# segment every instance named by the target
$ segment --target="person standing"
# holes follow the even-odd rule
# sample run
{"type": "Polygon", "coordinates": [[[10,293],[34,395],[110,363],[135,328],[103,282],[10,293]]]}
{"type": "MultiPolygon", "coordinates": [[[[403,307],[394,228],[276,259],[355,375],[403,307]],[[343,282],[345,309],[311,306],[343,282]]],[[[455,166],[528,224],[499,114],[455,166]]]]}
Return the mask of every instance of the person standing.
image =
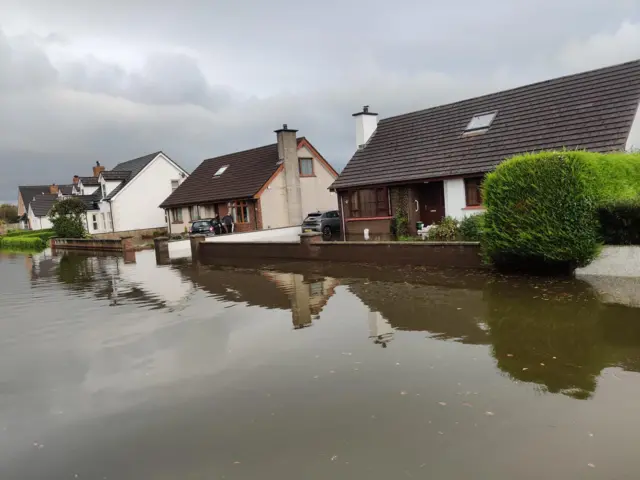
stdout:
{"type": "Polygon", "coordinates": [[[233,233],[234,229],[234,222],[232,217],[228,214],[222,218],[222,224],[227,234],[228,233],[233,233]]]}

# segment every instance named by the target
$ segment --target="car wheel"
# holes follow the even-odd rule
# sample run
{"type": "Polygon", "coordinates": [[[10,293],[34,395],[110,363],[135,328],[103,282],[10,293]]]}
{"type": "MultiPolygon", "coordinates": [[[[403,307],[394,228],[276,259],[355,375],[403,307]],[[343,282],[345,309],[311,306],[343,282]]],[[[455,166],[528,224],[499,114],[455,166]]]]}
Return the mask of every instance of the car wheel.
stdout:
{"type": "Polygon", "coordinates": [[[330,240],[332,237],[332,232],[330,227],[329,226],[325,226],[323,229],[323,239],[328,240],[330,240]]]}

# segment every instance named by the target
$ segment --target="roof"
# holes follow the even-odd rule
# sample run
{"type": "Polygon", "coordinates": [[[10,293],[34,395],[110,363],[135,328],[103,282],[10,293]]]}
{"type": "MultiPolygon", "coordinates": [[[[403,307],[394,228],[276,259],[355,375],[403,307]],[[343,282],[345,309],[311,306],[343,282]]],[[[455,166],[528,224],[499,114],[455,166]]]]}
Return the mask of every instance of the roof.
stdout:
{"type": "Polygon", "coordinates": [[[72,198],[76,198],[80,200],[84,203],[87,210],[99,210],[98,203],[100,199],[100,198],[94,194],[92,195],[77,195],[72,198]]]}
{"type": "Polygon", "coordinates": [[[92,177],[79,177],[79,181],[85,186],[98,186],[99,184],[98,177],[94,177],[90,176],[92,177]]]}
{"type": "Polygon", "coordinates": [[[35,200],[31,201],[30,205],[33,212],[36,217],[42,217],[47,216],[51,208],[58,198],[57,194],[44,194],[40,195],[36,195],[35,200]]]}
{"type": "MultiPolygon", "coordinates": [[[[204,160],[193,172],[159,207],[164,208],[253,197],[277,170],[279,157],[277,143],[204,160]],[[222,175],[214,178],[215,173],[222,167],[229,165],[222,175]]],[[[298,143],[303,139],[298,137],[298,143]]]]}
{"type": "Polygon", "coordinates": [[[18,186],[19,193],[22,197],[23,201],[26,207],[31,202],[36,195],[48,194],[49,192],[50,185],[33,185],[31,186],[18,186]]]}
{"type": "Polygon", "coordinates": [[[74,185],[70,184],[66,184],[68,185],[58,185],[59,191],[64,195],[72,195],[72,190],[74,185]]]}
{"type": "Polygon", "coordinates": [[[108,200],[112,199],[124,187],[126,183],[130,181],[134,178],[153,160],[160,154],[163,152],[158,151],[153,153],[131,160],[117,164],[111,171],[104,171],[101,173],[106,180],[108,175],[109,176],[111,172],[118,172],[114,175],[119,176],[124,175],[124,172],[129,172],[129,175],[125,178],[111,178],[108,180],[123,180],[122,183],[112,190],[106,198],[108,200]]]}
{"type": "Polygon", "coordinates": [[[125,180],[129,179],[131,175],[131,171],[110,170],[112,171],[103,171],[101,174],[105,180],[109,181],[118,180],[125,180]]]}
{"type": "Polygon", "coordinates": [[[376,131],[364,148],[356,152],[331,188],[336,189],[350,187],[465,175],[490,171],[504,159],[519,153],[566,148],[607,152],[624,150],[640,99],[640,61],[636,61],[564,77],[381,120],[376,131]],[[467,136],[462,135],[473,116],[494,111],[498,112],[486,133],[467,136]]]}

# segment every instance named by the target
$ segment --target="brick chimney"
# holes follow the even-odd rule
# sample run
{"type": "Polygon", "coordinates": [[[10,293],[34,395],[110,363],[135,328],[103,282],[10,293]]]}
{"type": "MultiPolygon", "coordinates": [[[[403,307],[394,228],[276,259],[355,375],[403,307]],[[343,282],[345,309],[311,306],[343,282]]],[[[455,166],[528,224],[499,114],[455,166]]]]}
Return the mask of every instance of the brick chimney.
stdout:
{"type": "Polygon", "coordinates": [[[79,180],[79,176],[78,175],[74,175],[73,179],[73,183],[74,185],[78,184],[79,180]]]}
{"type": "Polygon", "coordinates": [[[51,184],[49,188],[49,193],[52,194],[58,194],[59,190],[59,187],[55,184],[51,184]]]}
{"type": "Polygon", "coordinates": [[[364,147],[377,128],[378,114],[369,111],[369,105],[364,105],[362,111],[352,115],[356,120],[356,148],[359,150],[364,147]]]}
{"type": "Polygon", "coordinates": [[[289,129],[286,123],[282,128],[275,131],[277,138],[278,157],[284,166],[286,189],[286,200],[287,204],[289,225],[294,226],[302,224],[303,218],[299,170],[299,163],[297,151],[297,140],[296,136],[297,130],[289,129]]]}
{"type": "Polygon", "coordinates": [[[100,161],[96,161],[96,166],[93,167],[93,175],[94,177],[98,177],[102,171],[103,172],[105,169],[105,167],[100,165],[100,161]]]}

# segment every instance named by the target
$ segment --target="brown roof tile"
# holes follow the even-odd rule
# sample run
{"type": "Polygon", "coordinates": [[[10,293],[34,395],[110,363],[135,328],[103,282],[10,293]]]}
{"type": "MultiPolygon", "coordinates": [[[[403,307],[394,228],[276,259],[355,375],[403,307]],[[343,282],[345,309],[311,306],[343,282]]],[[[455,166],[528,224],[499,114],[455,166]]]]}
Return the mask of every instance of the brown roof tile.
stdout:
{"type": "Polygon", "coordinates": [[[504,159],[516,154],[549,149],[583,149],[606,152],[624,149],[640,99],[640,60],[564,77],[381,120],[376,131],[365,148],[356,152],[332,187],[336,189],[488,172],[504,159]],[[498,112],[487,132],[476,136],[462,136],[472,116],[496,110],[498,112]]]}
{"type": "Polygon", "coordinates": [[[278,156],[277,143],[269,145],[204,160],[193,172],[159,207],[167,208],[197,204],[201,204],[253,197],[268,180],[278,167],[278,156]],[[225,165],[229,166],[222,175],[214,178],[215,173],[225,165]]]}

